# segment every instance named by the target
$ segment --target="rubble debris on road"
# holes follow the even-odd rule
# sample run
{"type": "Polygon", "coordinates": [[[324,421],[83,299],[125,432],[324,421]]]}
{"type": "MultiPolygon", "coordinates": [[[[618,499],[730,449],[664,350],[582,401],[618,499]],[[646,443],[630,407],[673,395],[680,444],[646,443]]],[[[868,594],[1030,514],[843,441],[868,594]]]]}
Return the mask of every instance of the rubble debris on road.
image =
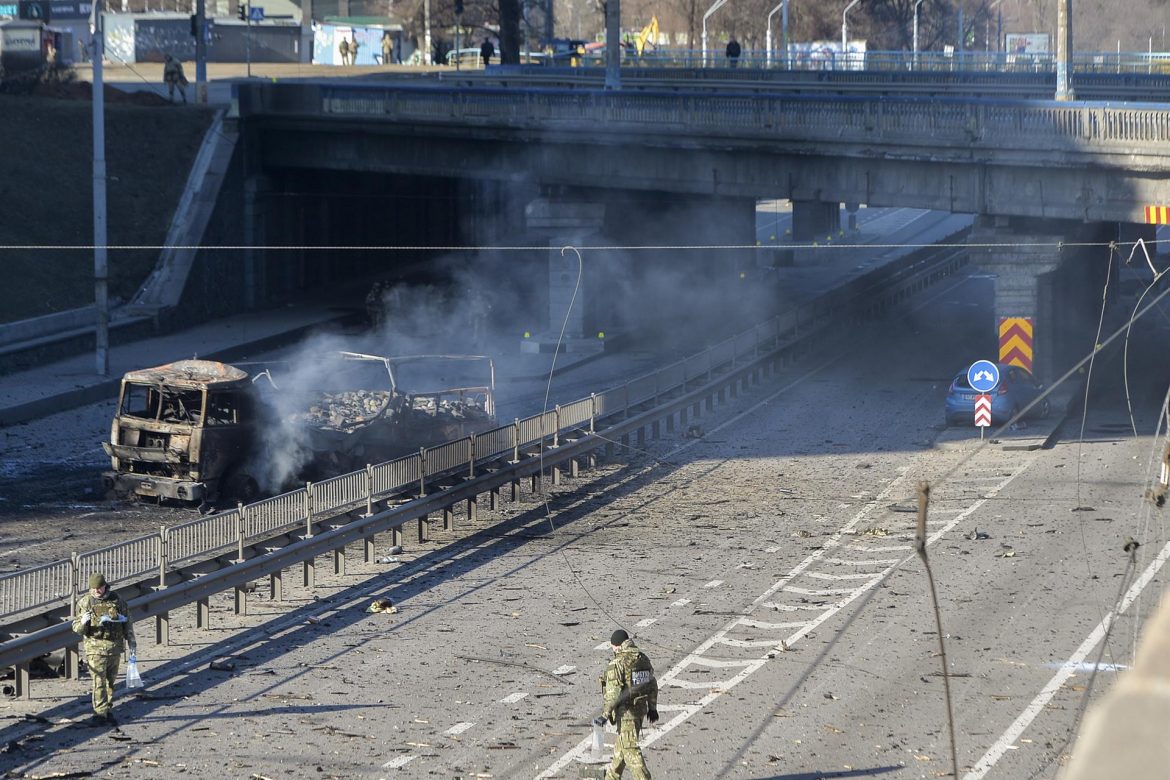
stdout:
{"type": "Polygon", "coordinates": [[[399,610],[388,597],[387,599],[376,599],[367,607],[366,612],[373,613],[381,613],[396,614],[399,610]]]}

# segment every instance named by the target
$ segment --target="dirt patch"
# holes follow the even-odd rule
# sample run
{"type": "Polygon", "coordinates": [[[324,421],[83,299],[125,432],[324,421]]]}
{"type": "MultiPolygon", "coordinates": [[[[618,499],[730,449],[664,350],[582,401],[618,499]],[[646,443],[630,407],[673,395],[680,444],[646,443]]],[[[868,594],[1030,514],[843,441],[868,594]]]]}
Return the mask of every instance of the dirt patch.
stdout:
{"type": "MultiPolygon", "coordinates": [[[[4,146],[5,174],[0,180],[0,263],[5,270],[5,284],[0,286],[0,321],[10,321],[86,305],[93,300],[92,201],[92,86],[84,82],[57,81],[36,85],[28,95],[0,95],[0,137],[4,146]]],[[[189,170],[214,113],[209,107],[172,106],[156,92],[125,93],[107,86],[106,133],[108,244],[161,246],[189,170]]],[[[155,264],[159,250],[114,250],[109,251],[110,295],[124,299],[130,297],[155,264]]]]}

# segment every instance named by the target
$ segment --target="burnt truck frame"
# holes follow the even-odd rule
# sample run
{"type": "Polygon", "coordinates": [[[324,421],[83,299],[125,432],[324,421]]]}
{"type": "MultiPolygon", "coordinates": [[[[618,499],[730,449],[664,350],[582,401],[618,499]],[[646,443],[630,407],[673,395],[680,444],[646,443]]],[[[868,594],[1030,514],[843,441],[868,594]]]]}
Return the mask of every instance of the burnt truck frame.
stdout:
{"type": "Polygon", "coordinates": [[[320,387],[304,387],[288,364],[271,364],[251,375],[240,368],[212,361],[188,360],[128,373],[122,379],[118,407],[104,451],[111,457],[111,470],[103,474],[104,486],[113,497],[136,496],[206,504],[228,498],[248,502],[258,497],[265,438],[275,425],[296,430],[298,445],[304,448],[302,473],[291,476],[322,478],[417,451],[421,448],[495,427],[494,364],[490,357],[474,355],[423,355],[391,357],[341,351],[327,356],[339,370],[318,372],[335,381],[350,367],[365,369],[364,383],[375,386],[339,390],[336,395],[360,394],[367,413],[347,417],[326,406],[332,416],[321,419],[322,404],[333,397],[320,387]],[[400,387],[401,369],[428,363],[486,368],[485,384],[464,384],[406,393],[400,387]],[[272,412],[279,408],[300,410],[281,416],[272,412]]]}
{"type": "Polygon", "coordinates": [[[137,496],[201,502],[224,491],[226,482],[241,472],[249,455],[253,436],[249,422],[256,417],[251,378],[239,368],[213,361],[185,360],[158,367],[128,372],[122,379],[117,410],[111,427],[110,440],[101,445],[111,459],[111,470],[102,474],[106,490],[118,497],[137,496]]]}

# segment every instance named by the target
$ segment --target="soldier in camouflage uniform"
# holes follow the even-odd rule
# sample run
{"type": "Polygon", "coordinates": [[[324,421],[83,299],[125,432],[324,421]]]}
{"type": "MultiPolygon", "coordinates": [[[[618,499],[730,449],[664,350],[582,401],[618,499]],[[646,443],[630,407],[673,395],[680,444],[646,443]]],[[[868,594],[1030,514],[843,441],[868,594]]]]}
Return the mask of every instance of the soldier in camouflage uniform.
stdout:
{"type": "Polygon", "coordinates": [[[604,696],[603,715],[596,722],[608,721],[618,727],[618,735],[613,760],[605,775],[606,780],[619,780],[626,766],[630,767],[634,780],[651,780],[651,775],[644,762],[639,744],[639,738],[644,718],[648,717],[650,724],[658,721],[657,702],[658,687],[650,660],[637,647],[624,630],[618,629],[611,637],[611,644],[614,655],[601,679],[604,696]]]}
{"type": "Polygon", "coordinates": [[[118,725],[111,712],[114,696],[114,687],[124,643],[128,645],[131,662],[136,658],[136,641],[126,601],[109,587],[103,573],[94,573],[89,580],[90,592],[78,601],[72,630],[83,637],[83,650],[92,680],[92,702],[94,713],[92,721],[95,725],[118,725]]]}

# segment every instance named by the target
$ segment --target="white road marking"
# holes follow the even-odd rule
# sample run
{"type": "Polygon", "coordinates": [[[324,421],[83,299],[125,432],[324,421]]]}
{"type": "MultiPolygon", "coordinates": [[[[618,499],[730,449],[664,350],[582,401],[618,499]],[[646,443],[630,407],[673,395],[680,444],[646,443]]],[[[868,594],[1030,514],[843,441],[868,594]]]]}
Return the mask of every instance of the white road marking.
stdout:
{"type": "Polygon", "coordinates": [[[849,560],[838,558],[827,558],[823,559],[830,563],[860,566],[886,566],[898,563],[900,559],[881,559],[859,560],[849,560]]]}
{"type": "Polygon", "coordinates": [[[671,604],[672,607],[681,607],[686,605],[690,603],[690,599],[685,598],[681,598],[671,604]]]}
{"type": "MultiPolygon", "coordinates": [[[[1056,693],[1078,669],[1103,638],[1116,613],[1109,612],[1026,708],[966,775],[963,780],[979,780],[983,778],[1044,709],[1056,693]]],[[[1131,586],[1119,606],[1118,613],[1123,613],[1142,592],[1170,557],[1170,543],[1167,543],[1140,576],[1131,586]]]]}
{"type": "Polygon", "coordinates": [[[775,553],[781,550],[781,546],[772,546],[765,549],[765,553],[775,553]]]}
{"type": "Polygon", "coordinates": [[[474,726],[475,722],[460,722],[448,729],[445,734],[453,736],[461,734],[474,726]]]}
{"type": "Polygon", "coordinates": [[[811,589],[794,586],[786,586],[782,589],[787,592],[810,596],[826,596],[850,594],[855,590],[852,588],[811,589]]]}
{"type": "MultiPolygon", "coordinates": [[[[730,622],[706,640],[658,679],[662,683],[689,689],[707,688],[710,692],[700,700],[688,704],[671,719],[643,732],[642,747],[648,747],[726,693],[768,662],[770,653],[754,660],[726,662],[703,658],[702,654],[718,644],[731,631],[741,625],[744,618],[740,617],[730,622]],[[694,683],[674,678],[692,664],[713,666],[733,663],[745,666],[738,674],[728,680],[694,683]]],[[[812,566],[825,558],[827,551],[855,532],[855,528],[875,509],[886,502],[888,498],[905,480],[906,474],[904,470],[877,496],[860,510],[820,548],[815,551],[756,598],[748,608],[748,612],[760,606],[786,611],[795,611],[801,607],[777,604],[768,600],[812,566]]],[[[914,556],[910,555],[888,567],[878,576],[859,586],[847,597],[836,602],[810,607],[823,611],[784,641],[790,647],[835,615],[843,608],[874,588],[890,574],[914,556]]],[[[991,489],[977,498],[948,524],[928,535],[926,545],[931,545],[994,497],[1032,464],[1034,456],[991,489]]],[[[586,737],[537,776],[536,780],[552,777],[591,747],[592,737],[586,737]]]]}
{"type": "Polygon", "coordinates": [[[651,625],[658,620],[656,618],[646,618],[636,623],[636,627],[647,627],[651,625]]]}
{"type": "Polygon", "coordinates": [[[607,641],[600,644],[593,649],[598,650],[607,650],[611,648],[611,646],[608,641],[607,641]]]}
{"type": "Polygon", "coordinates": [[[515,692],[500,700],[499,703],[513,704],[529,696],[527,692],[515,692]]]}
{"type": "Polygon", "coordinates": [[[704,588],[715,588],[723,584],[724,580],[712,580],[704,585],[704,588]]]}
{"type": "Polygon", "coordinates": [[[381,765],[381,768],[386,769],[396,769],[404,766],[416,758],[418,756],[412,755],[403,755],[390,760],[381,765]]]}
{"type": "Polygon", "coordinates": [[[858,580],[879,577],[881,573],[863,573],[843,574],[839,575],[821,572],[808,572],[806,576],[813,579],[836,580],[858,580]]]}
{"type": "Polygon", "coordinates": [[[852,542],[849,546],[863,551],[872,553],[877,552],[898,552],[909,551],[914,548],[910,545],[875,546],[871,547],[857,542],[852,542]]]}
{"type": "Polygon", "coordinates": [[[770,630],[790,628],[801,628],[805,626],[808,621],[784,622],[776,623],[760,621],[747,618],[741,618],[737,624],[749,627],[770,630]]]}

